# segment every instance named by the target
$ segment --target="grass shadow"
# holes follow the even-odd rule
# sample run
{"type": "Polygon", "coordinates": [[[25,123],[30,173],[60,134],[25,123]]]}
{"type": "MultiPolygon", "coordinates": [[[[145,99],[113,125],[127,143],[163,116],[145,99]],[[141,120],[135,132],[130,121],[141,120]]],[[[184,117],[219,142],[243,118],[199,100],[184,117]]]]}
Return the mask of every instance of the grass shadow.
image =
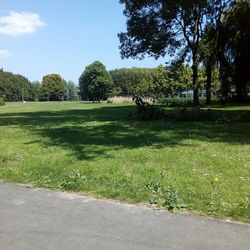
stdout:
{"type": "MultiPolygon", "coordinates": [[[[209,141],[213,141],[234,144],[250,144],[250,136],[249,123],[239,123],[235,122],[222,124],[211,121],[201,121],[197,122],[191,121],[179,121],[175,119],[171,119],[171,115],[175,118],[177,113],[182,111],[178,109],[173,109],[169,110],[167,120],[151,121],[150,122],[130,120],[128,118],[130,113],[134,111],[134,107],[128,106],[113,106],[88,109],[77,109],[54,111],[26,112],[0,114],[0,126],[7,126],[5,125],[17,126],[27,130],[32,134],[39,135],[41,139],[23,142],[26,144],[39,143],[45,147],[56,146],[68,149],[80,160],[89,160],[98,157],[110,157],[109,152],[112,150],[118,150],[122,148],[135,149],[133,148],[150,147],[158,148],[167,147],[174,147],[175,145],[192,146],[187,144],[187,140],[209,141]]],[[[213,117],[233,117],[240,111],[224,110],[209,110],[213,117]]]]}

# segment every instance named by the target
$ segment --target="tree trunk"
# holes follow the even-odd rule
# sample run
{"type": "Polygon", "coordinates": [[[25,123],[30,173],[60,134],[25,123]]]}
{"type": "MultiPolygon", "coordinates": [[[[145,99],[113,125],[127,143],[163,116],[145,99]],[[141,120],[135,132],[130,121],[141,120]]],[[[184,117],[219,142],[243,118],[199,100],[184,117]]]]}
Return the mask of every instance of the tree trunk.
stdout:
{"type": "Polygon", "coordinates": [[[237,84],[236,87],[236,100],[239,101],[243,101],[244,99],[243,88],[241,84],[237,84]]]}
{"type": "Polygon", "coordinates": [[[195,106],[199,106],[199,91],[198,74],[198,66],[196,65],[198,65],[194,60],[193,66],[192,64],[193,78],[193,103],[195,106]]]}
{"type": "Polygon", "coordinates": [[[199,48],[200,32],[199,28],[201,9],[199,8],[199,4],[196,4],[194,17],[195,21],[195,24],[193,34],[192,56],[193,62],[192,68],[193,74],[193,103],[197,108],[199,105],[199,89],[198,74],[199,56],[199,48]]]}
{"type": "Polygon", "coordinates": [[[211,104],[211,93],[212,77],[212,67],[211,63],[208,63],[206,67],[206,75],[207,79],[206,86],[206,104],[209,105],[211,104]]]}
{"type": "Polygon", "coordinates": [[[226,101],[228,100],[229,88],[229,84],[228,80],[229,76],[230,66],[225,57],[224,54],[223,48],[221,49],[219,49],[217,53],[219,64],[220,64],[219,71],[221,82],[221,87],[222,101],[226,101]]]}
{"type": "Polygon", "coordinates": [[[229,90],[228,85],[227,77],[225,73],[223,71],[221,79],[221,89],[222,99],[223,101],[227,101],[228,99],[229,90]]]}
{"type": "Polygon", "coordinates": [[[235,65],[235,75],[234,80],[236,87],[236,100],[239,101],[244,101],[246,97],[247,75],[247,70],[248,70],[246,65],[248,65],[248,63],[246,59],[245,61],[243,56],[238,55],[236,56],[235,65]]]}

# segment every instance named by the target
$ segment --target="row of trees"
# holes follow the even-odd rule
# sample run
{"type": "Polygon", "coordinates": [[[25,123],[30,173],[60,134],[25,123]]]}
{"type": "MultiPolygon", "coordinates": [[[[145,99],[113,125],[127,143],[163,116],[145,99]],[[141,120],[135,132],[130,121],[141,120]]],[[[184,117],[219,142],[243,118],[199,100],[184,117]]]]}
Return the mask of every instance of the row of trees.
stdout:
{"type": "Polygon", "coordinates": [[[27,97],[27,99],[33,99],[33,95],[32,86],[28,79],[26,77],[16,74],[18,75],[13,74],[9,72],[4,72],[1,68],[0,73],[0,97],[4,99],[6,101],[19,101],[23,99],[25,97],[27,97]]]}
{"type": "Polygon", "coordinates": [[[37,82],[32,83],[25,77],[21,75],[3,71],[4,70],[0,70],[0,97],[9,102],[16,101],[55,101],[66,100],[73,101],[79,99],[78,92],[78,87],[72,81],[66,82],[59,74],[51,74],[44,76],[41,83],[37,82]]]}
{"type": "Polygon", "coordinates": [[[37,83],[38,85],[38,90],[37,95],[38,93],[38,99],[44,101],[74,101],[79,100],[78,91],[78,87],[72,81],[66,82],[60,75],[56,74],[50,74],[44,76],[41,84],[37,83]]]}
{"type": "MultiPolygon", "coordinates": [[[[188,65],[181,64],[176,67],[165,67],[161,65],[155,68],[124,68],[107,71],[104,65],[100,62],[96,61],[85,68],[79,79],[79,88],[72,81],[66,82],[59,74],[51,74],[44,76],[41,83],[37,82],[32,83],[26,78],[20,75],[16,75],[2,70],[0,73],[0,96],[4,97],[5,101],[19,101],[23,100],[30,101],[56,101],[67,100],[71,101],[78,100],[80,95],[83,100],[97,101],[104,100],[111,96],[144,96],[158,98],[180,96],[192,87],[192,70],[188,65]]],[[[205,68],[199,68],[198,71],[199,80],[203,89],[205,85],[205,68]]],[[[218,90],[218,75],[214,69],[213,74],[213,82],[212,87],[214,93],[218,90]]]]}
{"type": "Polygon", "coordinates": [[[250,11],[250,2],[242,0],[192,0],[186,1],[174,0],[170,1],[160,0],[119,0],[125,7],[124,13],[127,18],[127,31],[119,34],[121,54],[122,58],[142,58],[146,55],[158,58],[167,54],[174,57],[167,67],[160,66],[153,69],[139,68],[125,69],[118,69],[108,72],[103,64],[97,61],[86,67],[79,80],[79,89],[71,82],[67,83],[60,75],[54,74],[44,76],[42,83],[31,83],[24,77],[7,72],[0,71],[0,94],[6,101],[29,100],[77,100],[77,91],[83,100],[101,101],[111,95],[134,95],[158,97],[180,95],[184,91],[192,87],[193,91],[193,101],[195,105],[199,104],[200,90],[206,89],[207,104],[211,103],[212,92],[220,89],[220,93],[223,99],[228,99],[230,91],[235,89],[237,100],[243,100],[249,98],[250,88],[250,66],[248,62],[250,58],[250,21],[249,17],[250,11]],[[220,82],[218,87],[218,77],[220,82]]]}
{"type": "MultiPolygon", "coordinates": [[[[176,67],[164,67],[162,64],[155,68],[125,68],[109,71],[113,79],[113,84],[112,95],[131,96],[144,96],[158,98],[165,97],[169,97],[182,96],[182,93],[192,88],[192,69],[188,66],[184,64],[181,64],[176,67]]],[[[202,90],[205,90],[205,68],[198,68],[198,78],[201,85],[202,90]]],[[[212,89],[214,93],[218,90],[218,72],[214,69],[212,73],[212,89]]]]}
{"type": "Polygon", "coordinates": [[[192,73],[192,85],[194,93],[193,100],[195,105],[199,105],[199,95],[200,85],[198,77],[198,69],[201,64],[206,68],[207,88],[208,103],[212,102],[210,96],[211,89],[211,73],[215,65],[218,67],[221,84],[221,92],[224,99],[227,99],[230,88],[236,88],[236,96],[238,100],[242,100],[247,97],[249,92],[250,78],[250,67],[248,62],[250,57],[249,47],[250,41],[250,21],[249,17],[250,11],[250,2],[242,0],[192,0],[186,1],[174,0],[170,1],[160,0],[136,0],[132,1],[128,0],[120,0],[120,3],[125,5],[124,15],[127,17],[127,32],[123,32],[119,34],[121,54],[122,58],[142,58],[147,55],[157,58],[163,57],[167,54],[174,57],[172,63],[177,64],[185,61],[191,63],[192,73]]]}
{"type": "MultiPolygon", "coordinates": [[[[192,70],[189,66],[182,64],[178,65],[178,67],[169,67],[167,68],[162,65],[155,68],[124,68],[112,70],[108,72],[105,67],[101,62],[97,61],[86,67],[79,80],[79,92],[83,100],[98,101],[107,99],[110,96],[141,96],[157,98],[168,97],[181,96],[183,92],[191,89],[192,85],[192,70]]],[[[204,68],[198,68],[198,78],[204,90],[205,82],[205,72],[204,68]]],[[[218,75],[215,69],[212,73],[213,77],[212,82],[213,80],[212,88],[215,93],[218,89],[218,75]]]]}

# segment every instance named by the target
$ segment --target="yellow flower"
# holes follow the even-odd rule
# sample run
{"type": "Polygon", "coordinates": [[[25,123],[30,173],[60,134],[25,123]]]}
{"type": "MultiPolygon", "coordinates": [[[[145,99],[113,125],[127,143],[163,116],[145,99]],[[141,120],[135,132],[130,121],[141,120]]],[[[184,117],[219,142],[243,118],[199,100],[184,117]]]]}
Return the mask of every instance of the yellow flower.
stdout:
{"type": "Polygon", "coordinates": [[[215,177],[214,178],[214,182],[219,182],[219,178],[217,176],[215,177]]]}

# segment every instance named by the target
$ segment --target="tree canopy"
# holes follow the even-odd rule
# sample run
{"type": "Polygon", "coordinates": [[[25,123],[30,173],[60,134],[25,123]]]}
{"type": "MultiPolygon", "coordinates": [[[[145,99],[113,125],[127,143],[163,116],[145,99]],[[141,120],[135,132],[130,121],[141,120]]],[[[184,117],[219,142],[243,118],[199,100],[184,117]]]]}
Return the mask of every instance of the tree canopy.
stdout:
{"type": "Polygon", "coordinates": [[[173,96],[180,96],[181,92],[190,89],[192,86],[192,72],[191,68],[181,63],[178,67],[164,67],[162,64],[155,68],[122,68],[109,71],[114,81],[113,82],[112,95],[133,96],[137,95],[141,96],[157,98],[173,96]]]}
{"type": "Polygon", "coordinates": [[[230,85],[233,85],[236,89],[236,98],[239,100],[244,100],[247,96],[250,86],[250,66],[249,62],[250,56],[250,46],[249,48],[250,40],[250,18],[249,20],[250,12],[250,1],[235,1],[228,10],[223,17],[221,22],[218,28],[219,29],[218,42],[218,59],[222,81],[223,92],[224,98],[227,98],[230,85]]]}
{"type": "Polygon", "coordinates": [[[27,78],[23,76],[18,74],[14,74],[10,72],[6,72],[2,70],[0,72],[0,95],[4,100],[9,102],[14,101],[31,100],[32,98],[30,91],[30,88],[31,84],[27,78]]]}
{"type": "Polygon", "coordinates": [[[66,86],[65,87],[65,82],[61,76],[57,74],[48,74],[43,77],[42,83],[40,89],[40,98],[49,101],[58,101],[63,100],[65,94],[65,90],[66,86]]]}
{"type": "Polygon", "coordinates": [[[118,35],[121,43],[120,48],[122,58],[135,57],[143,57],[147,54],[156,58],[168,54],[172,56],[177,55],[181,58],[185,58],[188,53],[191,53],[193,76],[194,102],[196,105],[199,104],[199,87],[198,78],[199,50],[200,44],[203,34],[203,24],[206,18],[209,2],[204,0],[202,1],[175,1],[153,0],[137,0],[133,1],[127,0],[121,0],[120,3],[125,4],[125,9],[124,13],[127,18],[127,32],[123,32],[118,35]]]}
{"type": "Polygon", "coordinates": [[[110,74],[102,63],[98,61],[93,62],[93,63],[86,67],[79,79],[79,84],[80,94],[83,100],[98,101],[107,99],[111,91],[112,85],[112,78],[110,74]]]}
{"type": "Polygon", "coordinates": [[[156,58],[163,57],[168,54],[175,59],[171,61],[175,64],[186,62],[191,63],[192,73],[192,82],[194,94],[193,101],[195,105],[199,105],[199,91],[201,84],[198,80],[198,70],[201,62],[204,65],[206,74],[207,104],[211,103],[211,96],[213,72],[215,65],[219,67],[222,94],[225,98],[230,89],[236,88],[236,96],[238,100],[242,100],[247,97],[249,90],[249,78],[250,67],[248,62],[250,57],[249,52],[250,37],[249,30],[249,23],[250,5],[249,1],[217,0],[204,0],[200,1],[194,0],[189,1],[179,0],[168,1],[162,0],[120,0],[120,3],[125,5],[124,15],[126,16],[127,31],[118,34],[120,42],[120,50],[122,58],[142,58],[148,55],[156,58]]]}

